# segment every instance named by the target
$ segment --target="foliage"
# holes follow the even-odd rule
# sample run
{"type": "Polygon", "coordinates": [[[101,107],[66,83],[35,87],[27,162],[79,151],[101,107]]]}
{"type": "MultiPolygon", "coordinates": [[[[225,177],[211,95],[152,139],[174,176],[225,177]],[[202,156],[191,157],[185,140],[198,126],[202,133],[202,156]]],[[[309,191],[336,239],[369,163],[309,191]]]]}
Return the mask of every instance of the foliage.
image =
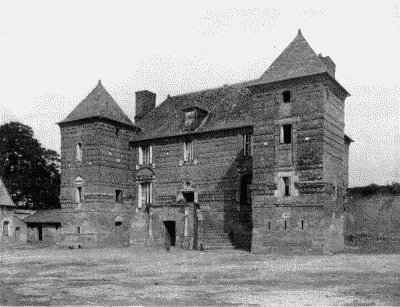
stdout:
{"type": "Polygon", "coordinates": [[[16,122],[11,122],[0,126],[0,176],[8,190],[13,201],[18,205],[34,209],[47,209],[60,207],[59,199],[60,189],[60,157],[55,151],[43,148],[37,139],[33,138],[33,130],[29,126],[16,122]]]}
{"type": "Polygon", "coordinates": [[[370,196],[378,194],[389,195],[400,195],[400,183],[396,182],[392,182],[392,184],[382,185],[382,186],[375,184],[371,184],[367,186],[361,187],[349,188],[347,193],[351,196],[357,196],[355,195],[364,196],[370,196]]]}

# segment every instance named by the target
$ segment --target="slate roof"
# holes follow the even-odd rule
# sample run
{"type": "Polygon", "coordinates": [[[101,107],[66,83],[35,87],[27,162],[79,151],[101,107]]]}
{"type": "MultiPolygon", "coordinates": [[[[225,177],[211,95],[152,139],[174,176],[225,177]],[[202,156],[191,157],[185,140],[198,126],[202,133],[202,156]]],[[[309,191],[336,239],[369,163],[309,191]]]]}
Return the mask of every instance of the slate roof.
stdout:
{"type": "Polygon", "coordinates": [[[156,108],[149,112],[138,124],[142,131],[136,135],[134,141],[187,134],[187,131],[182,131],[182,121],[184,114],[184,109],[192,107],[197,107],[207,111],[208,114],[201,125],[196,129],[195,133],[219,130],[252,125],[253,111],[253,104],[247,89],[249,82],[245,82],[208,90],[169,97],[161,104],[156,108]]]}
{"type": "Polygon", "coordinates": [[[307,42],[299,29],[297,36],[294,39],[274,61],[259,79],[254,82],[253,85],[273,82],[296,78],[304,76],[313,75],[328,72],[328,69],[322,61],[307,42]]]}
{"type": "Polygon", "coordinates": [[[3,206],[16,207],[16,206],[12,200],[1,178],[0,179],[0,206],[3,206]]]}
{"type": "Polygon", "coordinates": [[[23,219],[24,223],[61,223],[67,221],[67,218],[61,213],[65,212],[61,209],[53,209],[51,210],[40,210],[33,214],[23,219]]]}
{"type": "Polygon", "coordinates": [[[112,97],[103,86],[100,80],[97,85],[81,103],[62,121],[58,124],[62,124],[75,121],[84,119],[97,117],[109,119],[118,122],[128,125],[135,126],[129,118],[118,105],[112,97]]]}

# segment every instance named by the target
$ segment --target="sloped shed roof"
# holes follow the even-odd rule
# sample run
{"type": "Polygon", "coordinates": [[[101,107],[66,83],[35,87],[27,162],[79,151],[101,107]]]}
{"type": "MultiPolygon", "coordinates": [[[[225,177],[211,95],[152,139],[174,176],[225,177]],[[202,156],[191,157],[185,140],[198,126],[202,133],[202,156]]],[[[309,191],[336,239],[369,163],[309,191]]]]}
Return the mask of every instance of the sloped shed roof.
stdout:
{"type": "Polygon", "coordinates": [[[62,209],[53,209],[51,210],[40,210],[33,214],[23,219],[24,222],[29,223],[60,223],[65,222],[67,218],[62,214],[65,213],[62,209]]]}

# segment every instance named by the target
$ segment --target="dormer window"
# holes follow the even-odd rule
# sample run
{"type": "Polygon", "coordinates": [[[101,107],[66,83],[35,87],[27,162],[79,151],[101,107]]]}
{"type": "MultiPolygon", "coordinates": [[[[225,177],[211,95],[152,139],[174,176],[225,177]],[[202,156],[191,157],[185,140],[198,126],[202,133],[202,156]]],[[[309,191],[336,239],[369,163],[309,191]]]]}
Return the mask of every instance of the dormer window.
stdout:
{"type": "Polygon", "coordinates": [[[197,106],[194,106],[186,108],[181,110],[184,112],[183,125],[182,130],[187,131],[192,131],[197,129],[205,118],[207,116],[208,112],[197,106]]]}
{"type": "Polygon", "coordinates": [[[189,127],[195,123],[196,119],[196,113],[193,109],[193,111],[189,111],[185,112],[185,116],[184,125],[185,127],[189,127]]]}

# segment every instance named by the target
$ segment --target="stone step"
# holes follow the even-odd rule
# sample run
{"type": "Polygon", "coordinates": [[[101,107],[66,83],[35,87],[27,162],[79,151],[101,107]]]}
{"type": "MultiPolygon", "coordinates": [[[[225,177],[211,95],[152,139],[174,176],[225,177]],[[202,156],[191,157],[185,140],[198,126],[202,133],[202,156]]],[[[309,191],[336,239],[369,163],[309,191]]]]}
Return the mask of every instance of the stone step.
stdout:
{"type": "Polygon", "coordinates": [[[204,245],[204,247],[203,247],[205,251],[209,251],[224,250],[233,250],[236,248],[232,245],[222,245],[220,246],[216,245],[218,246],[212,245],[204,245]]]}

